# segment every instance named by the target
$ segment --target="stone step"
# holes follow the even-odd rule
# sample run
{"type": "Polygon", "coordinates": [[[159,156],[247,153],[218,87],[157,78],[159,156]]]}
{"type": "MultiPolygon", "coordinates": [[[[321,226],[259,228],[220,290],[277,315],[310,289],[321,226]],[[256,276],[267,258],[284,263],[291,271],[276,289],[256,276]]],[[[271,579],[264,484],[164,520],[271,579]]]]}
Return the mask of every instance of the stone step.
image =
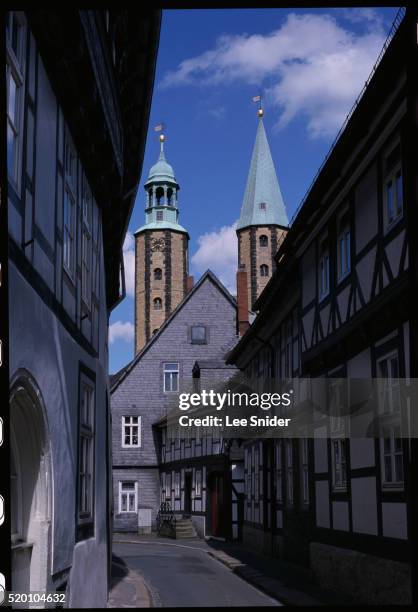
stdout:
{"type": "Polygon", "coordinates": [[[187,518],[186,519],[177,519],[175,527],[175,534],[177,539],[193,538],[197,537],[197,534],[192,523],[191,519],[187,518]]]}

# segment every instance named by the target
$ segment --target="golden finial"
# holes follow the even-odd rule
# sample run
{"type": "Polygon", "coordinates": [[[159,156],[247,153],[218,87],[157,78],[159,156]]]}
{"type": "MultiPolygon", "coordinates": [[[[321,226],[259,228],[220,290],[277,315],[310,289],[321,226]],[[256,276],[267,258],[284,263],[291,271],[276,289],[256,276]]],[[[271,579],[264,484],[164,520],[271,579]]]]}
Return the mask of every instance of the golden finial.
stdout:
{"type": "Polygon", "coordinates": [[[263,118],[264,112],[262,108],[259,108],[258,111],[258,115],[261,119],[262,116],[263,118]]]}
{"type": "Polygon", "coordinates": [[[159,139],[162,144],[165,140],[165,136],[164,134],[160,134],[159,139]]]}

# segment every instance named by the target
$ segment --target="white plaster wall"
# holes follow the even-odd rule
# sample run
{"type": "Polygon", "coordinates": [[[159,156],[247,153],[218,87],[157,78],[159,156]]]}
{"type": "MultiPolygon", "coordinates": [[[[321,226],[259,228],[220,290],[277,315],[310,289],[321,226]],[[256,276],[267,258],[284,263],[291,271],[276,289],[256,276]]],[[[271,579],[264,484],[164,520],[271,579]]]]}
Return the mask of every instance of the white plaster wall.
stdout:
{"type": "Polygon", "coordinates": [[[349,529],[349,515],[348,502],[332,502],[333,522],[333,529],[348,531],[349,529]]]}
{"type": "Polygon", "coordinates": [[[95,606],[104,606],[107,600],[106,511],[106,450],[105,446],[107,370],[107,352],[105,341],[107,330],[107,317],[103,307],[101,314],[101,337],[99,359],[94,359],[81,349],[38,295],[19,273],[14,264],[10,261],[9,270],[10,308],[10,373],[12,381],[23,369],[31,374],[40,390],[45,406],[51,444],[53,480],[51,574],[70,569],[70,591],[78,603],[95,601],[95,606]],[[75,523],[76,503],[75,499],[79,360],[96,373],[96,413],[95,534],[94,538],[79,543],[75,549],[75,523]]]}
{"type": "Polygon", "coordinates": [[[407,539],[407,519],[406,504],[402,503],[382,503],[382,522],[383,536],[403,539],[407,539]]]}
{"type": "Polygon", "coordinates": [[[376,489],[376,481],[375,477],[366,477],[362,478],[355,478],[351,479],[352,502],[352,510],[353,530],[354,532],[377,535],[377,512],[376,489]]]}
{"type": "Polygon", "coordinates": [[[328,480],[324,480],[322,481],[317,481],[315,484],[315,492],[316,514],[316,523],[318,527],[330,528],[329,501],[329,487],[328,480]]]}

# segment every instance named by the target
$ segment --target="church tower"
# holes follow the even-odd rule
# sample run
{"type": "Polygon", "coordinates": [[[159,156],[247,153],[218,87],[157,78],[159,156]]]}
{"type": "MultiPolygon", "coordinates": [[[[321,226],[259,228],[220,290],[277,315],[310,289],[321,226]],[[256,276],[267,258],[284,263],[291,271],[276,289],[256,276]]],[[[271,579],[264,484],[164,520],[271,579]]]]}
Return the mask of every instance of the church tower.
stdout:
{"type": "Polygon", "coordinates": [[[279,238],[288,230],[288,220],[263,122],[263,111],[261,107],[258,111],[258,127],[239,220],[237,227],[238,245],[238,270],[240,274],[246,272],[248,310],[252,310],[253,305],[272,275],[275,265],[274,256],[277,251],[279,238]]]}
{"type": "Polygon", "coordinates": [[[179,223],[178,194],[180,187],[176,180],[172,166],[167,163],[164,152],[164,135],[160,134],[160,154],[157,163],[151,167],[147,181],[144,186],[146,194],[145,224],[135,232],[135,353],[138,353],[186,295],[188,278],[188,233],[179,223]]]}

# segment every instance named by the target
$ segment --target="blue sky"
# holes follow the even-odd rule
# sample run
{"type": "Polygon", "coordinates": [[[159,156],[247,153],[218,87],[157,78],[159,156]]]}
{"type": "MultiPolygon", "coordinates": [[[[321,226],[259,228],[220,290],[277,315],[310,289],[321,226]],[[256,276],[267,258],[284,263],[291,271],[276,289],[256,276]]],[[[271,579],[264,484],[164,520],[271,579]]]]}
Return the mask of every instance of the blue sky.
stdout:
{"type": "Polygon", "coordinates": [[[393,8],[351,9],[274,9],[166,10],[163,14],[155,82],[142,176],[125,244],[125,261],[128,296],[112,313],[110,321],[110,373],[115,372],[133,358],[134,309],[133,292],[134,270],[133,232],[144,223],[144,181],[159,152],[158,136],[154,131],[154,125],[164,121],[166,128],[166,158],[173,167],[181,188],[179,196],[180,222],[189,232],[190,271],[196,280],[209,266],[233,292],[236,266],[236,252],[234,222],[238,219],[258,121],[252,97],[261,93],[264,101],[266,129],[289,219],[293,215],[323,160],[348,111],[359,93],[377,57],[397,10],[393,8]]]}

